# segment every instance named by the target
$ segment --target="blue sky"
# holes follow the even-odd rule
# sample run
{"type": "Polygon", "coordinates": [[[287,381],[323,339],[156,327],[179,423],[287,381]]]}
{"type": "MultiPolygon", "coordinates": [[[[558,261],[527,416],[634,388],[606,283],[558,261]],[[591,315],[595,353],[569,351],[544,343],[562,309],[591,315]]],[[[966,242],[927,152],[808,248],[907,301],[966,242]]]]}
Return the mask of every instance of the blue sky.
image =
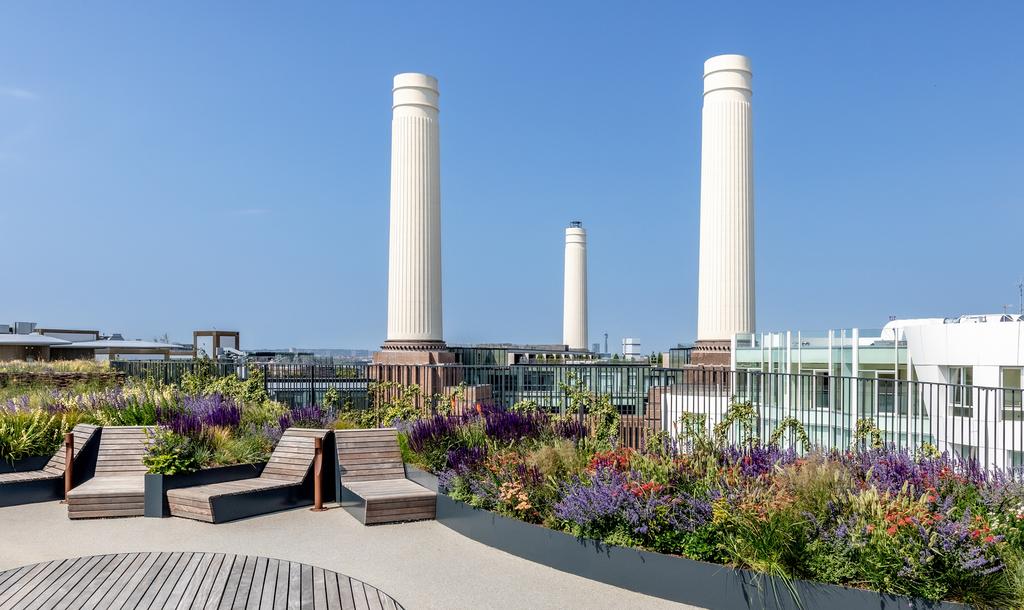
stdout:
{"type": "Polygon", "coordinates": [[[90,327],[135,337],[189,338],[193,328],[238,329],[245,347],[376,347],[385,334],[391,78],[400,71],[424,71],[440,78],[445,324],[447,341],[560,341],[563,228],[569,220],[582,219],[589,232],[590,338],[639,336],[645,351],[692,339],[696,326],[701,80],[703,60],[719,53],[747,53],[753,61],[758,329],[880,327],[890,316],[938,316],[1016,307],[1024,216],[1024,44],[1022,3],[909,2],[905,3],[468,2],[270,3],[3,3],[0,14],[0,321],[33,320],[48,326],[90,327]]]}

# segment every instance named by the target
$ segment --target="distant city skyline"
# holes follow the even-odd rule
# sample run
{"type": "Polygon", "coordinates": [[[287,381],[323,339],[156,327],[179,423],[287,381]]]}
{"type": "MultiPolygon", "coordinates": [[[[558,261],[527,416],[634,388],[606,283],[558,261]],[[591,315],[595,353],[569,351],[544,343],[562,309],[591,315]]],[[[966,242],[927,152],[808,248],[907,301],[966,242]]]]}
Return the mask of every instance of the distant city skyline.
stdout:
{"type": "Polygon", "coordinates": [[[0,6],[0,224],[6,267],[0,285],[0,323],[27,321],[121,333],[126,337],[189,339],[194,328],[239,330],[242,346],[375,349],[386,336],[391,81],[397,72],[424,71],[441,79],[441,192],[445,338],[451,345],[482,342],[555,343],[562,337],[564,226],[581,219],[588,232],[589,339],[637,337],[646,353],[696,338],[701,83],[703,60],[723,52],[748,55],[754,66],[754,152],[758,331],[882,326],[891,315],[907,318],[1016,311],[1023,264],[1016,247],[1024,216],[1023,83],[1019,77],[1021,5],[1009,2],[972,6],[924,2],[846,6],[702,6],[663,2],[643,6],[523,3],[499,7],[453,2],[399,13],[387,5],[278,7],[189,6],[100,3],[87,6],[0,6]]]}

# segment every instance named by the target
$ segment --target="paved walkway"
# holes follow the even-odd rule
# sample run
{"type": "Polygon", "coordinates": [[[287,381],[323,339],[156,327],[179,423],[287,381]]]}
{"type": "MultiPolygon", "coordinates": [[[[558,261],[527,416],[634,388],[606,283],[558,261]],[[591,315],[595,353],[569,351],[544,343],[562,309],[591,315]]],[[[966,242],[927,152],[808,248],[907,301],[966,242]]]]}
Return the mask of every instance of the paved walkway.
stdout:
{"type": "Polygon", "coordinates": [[[407,609],[507,608],[676,609],[684,606],[571,575],[501,552],[468,539],[433,521],[365,527],[340,508],[321,513],[300,509],[215,526],[191,520],[134,518],[69,521],[65,506],[52,502],[0,509],[0,571],[35,563],[89,555],[147,552],[206,552],[271,557],[318,567],[349,576],[384,591],[407,609]]]}
{"type": "Polygon", "coordinates": [[[147,608],[151,610],[171,610],[201,608],[255,608],[261,610],[402,610],[390,596],[364,583],[322,568],[269,558],[208,553],[154,553],[113,554],[51,561],[0,572],[0,610],[32,610],[100,608],[147,608]]]}

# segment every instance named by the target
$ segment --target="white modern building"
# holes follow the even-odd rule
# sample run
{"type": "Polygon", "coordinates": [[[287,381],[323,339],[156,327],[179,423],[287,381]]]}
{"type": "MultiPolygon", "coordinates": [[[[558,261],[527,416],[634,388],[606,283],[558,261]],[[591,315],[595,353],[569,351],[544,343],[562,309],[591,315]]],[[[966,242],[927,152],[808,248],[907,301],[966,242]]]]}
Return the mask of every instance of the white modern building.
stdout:
{"type": "Polygon", "coordinates": [[[641,344],[639,339],[632,337],[626,337],[622,339],[622,353],[625,360],[637,361],[642,359],[641,348],[641,344]]]}
{"type": "Polygon", "coordinates": [[[683,413],[707,413],[712,423],[719,421],[733,401],[751,401],[762,413],[761,434],[769,434],[785,418],[795,418],[803,424],[813,442],[836,448],[849,447],[859,422],[866,419],[878,427],[886,442],[911,448],[928,442],[940,450],[979,460],[985,466],[1024,466],[1024,406],[1022,402],[1022,378],[1024,374],[1024,316],[1012,314],[990,314],[940,318],[893,320],[878,330],[841,329],[818,332],[798,331],[735,335],[732,344],[732,370],[727,391],[710,395],[706,388],[671,391],[662,400],[664,424],[670,429],[683,413]]]}

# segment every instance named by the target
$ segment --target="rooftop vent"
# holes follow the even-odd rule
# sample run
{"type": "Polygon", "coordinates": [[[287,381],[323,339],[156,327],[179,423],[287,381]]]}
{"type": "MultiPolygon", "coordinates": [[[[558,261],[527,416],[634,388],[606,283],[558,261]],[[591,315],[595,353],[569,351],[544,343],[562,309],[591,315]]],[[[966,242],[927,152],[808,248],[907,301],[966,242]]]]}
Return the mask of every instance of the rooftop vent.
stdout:
{"type": "Polygon", "coordinates": [[[35,329],[38,323],[32,322],[15,322],[14,326],[15,328],[15,334],[31,334],[35,329]]]}

